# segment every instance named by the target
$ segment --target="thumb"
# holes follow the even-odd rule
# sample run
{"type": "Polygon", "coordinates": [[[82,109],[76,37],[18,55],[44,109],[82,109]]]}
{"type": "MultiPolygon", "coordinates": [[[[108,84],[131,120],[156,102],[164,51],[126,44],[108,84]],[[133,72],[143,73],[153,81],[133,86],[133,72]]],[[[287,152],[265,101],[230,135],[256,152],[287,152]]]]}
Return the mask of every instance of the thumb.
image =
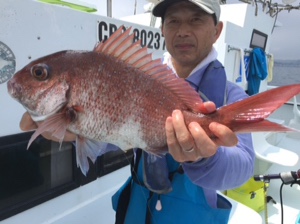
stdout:
{"type": "Polygon", "coordinates": [[[205,103],[201,104],[199,108],[201,113],[206,114],[212,113],[216,111],[216,105],[211,101],[207,101],[209,102],[203,102],[205,103]]]}
{"type": "Polygon", "coordinates": [[[32,119],[28,112],[25,112],[22,117],[19,125],[21,130],[24,131],[28,131],[36,129],[38,127],[37,125],[32,119]]]}

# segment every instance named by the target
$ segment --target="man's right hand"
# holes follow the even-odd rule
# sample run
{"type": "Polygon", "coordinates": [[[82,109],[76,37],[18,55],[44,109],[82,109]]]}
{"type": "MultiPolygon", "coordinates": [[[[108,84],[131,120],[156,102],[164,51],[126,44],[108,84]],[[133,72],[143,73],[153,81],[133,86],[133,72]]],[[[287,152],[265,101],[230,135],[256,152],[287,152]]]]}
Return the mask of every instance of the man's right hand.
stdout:
{"type": "MultiPolygon", "coordinates": [[[[28,112],[25,112],[22,117],[22,118],[20,122],[20,129],[23,131],[29,131],[37,129],[40,123],[43,123],[41,122],[34,122],[28,112]]],[[[76,139],[76,135],[72,133],[67,131],[65,134],[63,141],[75,141],[76,139]]],[[[41,135],[45,138],[54,141],[58,142],[59,141],[58,139],[53,137],[52,134],[53,133],[45,132],[41,135]]]]}

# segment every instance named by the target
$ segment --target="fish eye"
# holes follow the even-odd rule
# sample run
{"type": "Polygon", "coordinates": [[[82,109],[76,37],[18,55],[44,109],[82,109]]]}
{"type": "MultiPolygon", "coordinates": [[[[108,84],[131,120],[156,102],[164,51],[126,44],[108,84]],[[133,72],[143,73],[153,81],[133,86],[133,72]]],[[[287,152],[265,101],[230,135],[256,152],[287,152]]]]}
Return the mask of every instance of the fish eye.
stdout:
{"type": "Polygon", "coordinates": [[[40,81],[42,81],[46,80],[49,76],[49,69],[47,65],[43,64],[36,64],[38,65],[34,65],[31,69],[31,73],[33,77],[40,81]]]}

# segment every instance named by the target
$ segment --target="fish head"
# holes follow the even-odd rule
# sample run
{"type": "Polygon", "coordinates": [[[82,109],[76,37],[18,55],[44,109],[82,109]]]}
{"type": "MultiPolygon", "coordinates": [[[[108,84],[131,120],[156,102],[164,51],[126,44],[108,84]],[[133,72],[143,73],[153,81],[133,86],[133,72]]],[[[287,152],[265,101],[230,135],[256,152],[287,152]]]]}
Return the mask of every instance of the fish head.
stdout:
{"type": "Polygon", "coordinates": [[[8,93],[16,100],[23,105],[35,121],[43,120],[59,111],[68,101],[68,92],[69,88],[68,81],[68,73],[64,68],[64,60],[59,60],[64,54],[61,52],[55,54],[43,57],[32,62],[16,73],[7,83],[8,93]]]}

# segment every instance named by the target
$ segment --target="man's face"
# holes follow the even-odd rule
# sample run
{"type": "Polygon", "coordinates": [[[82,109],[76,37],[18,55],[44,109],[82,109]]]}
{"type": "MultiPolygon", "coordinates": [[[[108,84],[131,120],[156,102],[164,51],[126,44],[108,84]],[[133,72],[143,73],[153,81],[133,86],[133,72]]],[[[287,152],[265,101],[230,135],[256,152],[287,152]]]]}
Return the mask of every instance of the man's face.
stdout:
{"type": "Polygon", "coordinates": [[[222,29],[222,23],[215,24],[213,16],[202,10],[194,4],[184,0],[183,2],[175,3],[167,9],[164,18],[164,22],[162,26],[162,32],[165,38],[166,45],[167,49],[177,64],[187,66],[195,66],[206,57],[211,50],[213,43],[216,41],[220,34],[222,29]]]}

